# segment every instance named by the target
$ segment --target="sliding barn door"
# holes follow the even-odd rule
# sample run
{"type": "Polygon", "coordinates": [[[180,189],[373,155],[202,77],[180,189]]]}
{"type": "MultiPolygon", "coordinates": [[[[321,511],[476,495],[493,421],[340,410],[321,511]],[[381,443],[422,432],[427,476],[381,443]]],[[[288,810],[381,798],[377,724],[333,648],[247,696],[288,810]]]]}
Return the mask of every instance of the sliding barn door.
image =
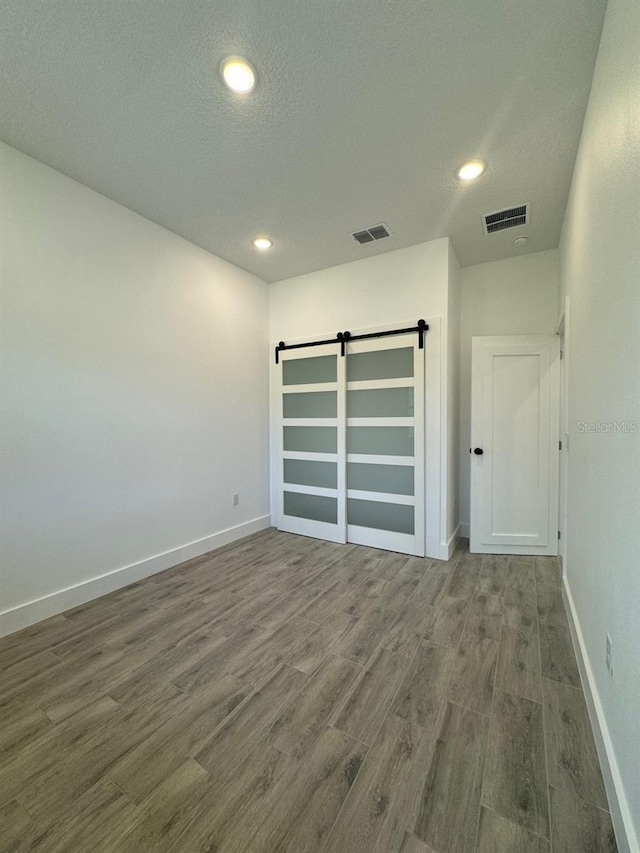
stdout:
{"type": "Polygon", "coordinates": [[[278,528],[285,531],[342,543],[346,542],[345,493],[345,403],[344,392],[345,362],[336,344],[280,353],[281,387],[279,420],[280,470],[278,528]]]}
{"type": "Polygon", "coordinates": [[[424,521],[424,350],[419,348],[416,334],[349,342],[344,356],[337,344],[281,352],[280,419],[278,429],[280,443],[278,529],[338,542],[348,542],[422,556],[425,548],[424,521]]]}
{"type": "Polygon", "coordinates": [[[347,469],[347,540],[354,543],[416,555],[424,555],[424,350],[419,349],[416,335],[353,342],[349,344],[346,363],[347,469]]]}

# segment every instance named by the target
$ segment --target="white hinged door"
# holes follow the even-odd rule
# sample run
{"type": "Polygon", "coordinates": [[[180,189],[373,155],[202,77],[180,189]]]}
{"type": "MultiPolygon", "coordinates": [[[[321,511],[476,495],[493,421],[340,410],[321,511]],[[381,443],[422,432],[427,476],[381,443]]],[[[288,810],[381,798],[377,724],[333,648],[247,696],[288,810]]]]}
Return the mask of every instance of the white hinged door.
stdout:
{"type": "Polygon", "coordinates": [[[477,553],[557,555],[558,549],[559,342],[556,335],[536,336],[476,337],[472,342],[471,489],[470,550],[477,553]]]}

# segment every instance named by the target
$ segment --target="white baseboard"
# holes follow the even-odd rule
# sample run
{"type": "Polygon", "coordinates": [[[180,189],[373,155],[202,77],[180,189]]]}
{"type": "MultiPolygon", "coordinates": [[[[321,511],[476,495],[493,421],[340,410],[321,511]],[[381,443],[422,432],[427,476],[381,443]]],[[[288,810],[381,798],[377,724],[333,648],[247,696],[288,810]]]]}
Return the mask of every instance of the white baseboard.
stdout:
{"type": "Polygon", "coordinates": [[[470,524],[466,523],[460,523],[459,528],[459,537],[469,539],[470,535],[470,524]]]}
{"type": "Polygon", "coordinates": [[[426,553],[426,558],[432,558],[444,561],[448,561],[452,556],[455,550],[460,535],[459,531],[461,527],[458,525],[447,541],[438,543],[435,553],[426,553]]]}
{"type": "Polygon", "coordinates": [[[0,637],[12,633],[137,581],[224,546],[244,537],[257,533],[271,526],[271,519],[269,514],[239,525],[113,571],[31,601],[0,613],[0,637]]]}
{"type": "Polygon", "coordinates": [[[446,560],[450,560],[454,554],[460,535],[460,529],[461,525],[459,524],[449,538],[446,547],[446,560]]]}
{"type": "Polygon", "coordinates": [[[581,676],[585,698],[601,767],[619,853],[640,853],[640,847],[634,826],[632,816],[620,774],[613,746],[597,688],[594,675],[586,650],[584,640],[569,584],[565,575],[563,583],[563,596],[565,603],[575,652],[581,676]]]}

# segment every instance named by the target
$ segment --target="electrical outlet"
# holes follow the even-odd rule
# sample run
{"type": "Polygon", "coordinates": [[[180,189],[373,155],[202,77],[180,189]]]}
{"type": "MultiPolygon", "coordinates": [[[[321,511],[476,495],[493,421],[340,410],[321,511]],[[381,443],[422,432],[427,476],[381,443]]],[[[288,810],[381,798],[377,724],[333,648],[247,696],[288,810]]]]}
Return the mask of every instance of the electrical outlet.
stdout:
{"type": "Polygon", "coordinates": [[[239,494],[235,492],[232,496],[232,500],[233,506],[238,506],[239,504],[239,494]]]}
{"type": "Polygon", "coordinates": [[[606,636],[606,666],[609,673],[612,678],[613,676],[613,644],[611,638],[608,633],[606,636]]]}

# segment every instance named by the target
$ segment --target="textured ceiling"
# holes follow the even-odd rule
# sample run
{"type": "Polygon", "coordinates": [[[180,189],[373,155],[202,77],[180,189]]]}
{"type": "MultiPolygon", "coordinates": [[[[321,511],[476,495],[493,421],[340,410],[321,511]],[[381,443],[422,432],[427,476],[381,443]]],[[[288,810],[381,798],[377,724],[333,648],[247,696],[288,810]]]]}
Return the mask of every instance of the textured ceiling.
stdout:
{"type": "Polygon", "coordinates": [[[557,246],[606,4],[601,0],[252,0],[3,0],[0,10],[0,138],[10,144],[216,254],[271,281],[449,235],[462,266],[516,255],[512,237],[524,232],[531,237],[524,252],[557,246]],[[233,53],[248,57],[258,70],[258,85],[251,97],[235,98],[223,88],[217,71],[222,58],[233,53]],[[482,231],[481,213],[531,201],[531,225],[486,237],[482,231]],[[468,157],[485,158],[489,170],[476,184],[462,187],[455,181],[455,168],[468,157]],[[349,232],[385,221],[394,235],[375,244],[357,245],[349,232]],[[261,255],[249,243],[257,232],[271,235],[275,248],[261,255]]]}

